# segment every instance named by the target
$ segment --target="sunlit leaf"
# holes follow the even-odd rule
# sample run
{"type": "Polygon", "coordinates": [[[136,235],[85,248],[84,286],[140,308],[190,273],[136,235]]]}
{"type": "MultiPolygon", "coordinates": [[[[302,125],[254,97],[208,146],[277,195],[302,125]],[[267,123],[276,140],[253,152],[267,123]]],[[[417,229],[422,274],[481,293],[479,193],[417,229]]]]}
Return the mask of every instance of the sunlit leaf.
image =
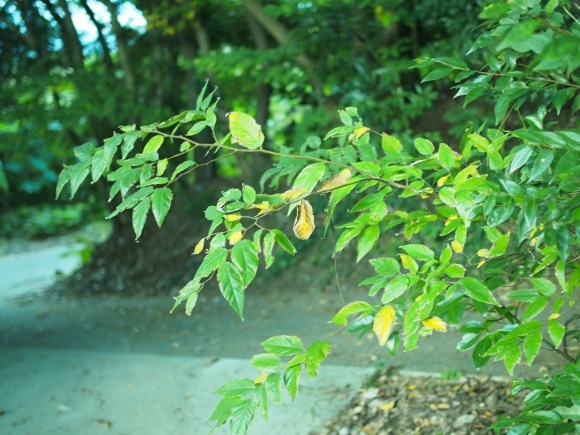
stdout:
{"type": "Polygon", "coordinates": [[[373,323],[373,331],[376,335],[379,340],[380,346],[385,346],[390,335],[395,321],[396,314],[394,309],[391,305],[387,305],[382,308],[375,316],[373,323]]]}
{"type": "Polygon", "coordinates": [[[264,136],[261,130],[261,128],[252,117],[244,113],[238,112],[230,112],[228,116],[229,118],[229,128],[232,135],[232,141],[239,144],[244,147],[250,149],[255,149],[260,148],[264,140],[264,136]]]}
{"type": "Polygon", "coordinates": [[[340,325],[346,325],[348,317],[354,314],[361,313],[361,317],[372,313],[372,306],[366,302],[362,301],[356,301],[349,304],[340,309],[336,315],[332,318],[331,322],[340,325]]]}
{"type": "Polygon", "coordinates": [[[432,316],[434,317],[429,317],[423,320],[422,322],[424,326],[430,329],[434,329],[434,330],[442,332],[446,332],[447,328],[447,325],[443,320],[436,316],[432,316]]]}
{"type": "Polygon", "coordinates": [[[331,344],[324,340],[320,340],[312,343],[306,350],[305,363],[306,361],[306,371],[310,377],[314,377],[318,374],[318,370],[321,362],[325,360],[329,354],[331,349],[331,344]]]}

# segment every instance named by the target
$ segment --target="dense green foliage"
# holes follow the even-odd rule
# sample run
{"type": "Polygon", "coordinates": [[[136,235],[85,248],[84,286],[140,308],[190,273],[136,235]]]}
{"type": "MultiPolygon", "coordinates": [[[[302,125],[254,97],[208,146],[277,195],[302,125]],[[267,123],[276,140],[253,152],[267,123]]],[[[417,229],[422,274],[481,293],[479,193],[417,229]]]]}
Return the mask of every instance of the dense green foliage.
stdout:
{"type": "MultiPolygon", "coordinates": [[[[237,110],[228,114],[228,133],[222,135],[214,91],[202,90],[193,108],[157,124],[125,126],[101,146],[85,145],[74,149],[79,162],[60,173],[58,193],[69,183],[73,196],[87,177],[95,182],[105,175],[112,184],[109,194],[123,198],[111,216],[131,210],[134,231],[138,238],[150,213],[160,226],[171,207],[175,181],[203,166],[229,156],[272,155],[274,164],[262,177],[261,187],[248,184],[224,191],[218,201],[204,212],[211,228],[194,250],[205,257],[195,274],[177,295],[175,309],[184,301],[187,314],[192,312],[205,283],[214,277],[233,310],[243,319],[245,292],[263,263],[266,269],[275,262],[274,248],[294,255],[297,250],[288,234],[265,223],[265,216],[277,213],[295,214],[294,233],[298,239],[308,239],[323,216],[324,224],[315,234],[324,235],[332,224],[342,230],[336,242],[335,253],[357,241],[358,262],[368,257],[376,273],[362,282],[376,299],[375,305],[358,300],[343,307],[331,321],[344,328],[374,331],[380,343],[395,351],[401,342],[408,351],[435,331],[445,332],[447,324],[459,324],[465,334],[456,349],[472,352],[474,365],[480,369],[492,359],[503,361],[509,374],[524,360],[531,365],[544,345],[570,362],[563,370],[533,381],[515,381],[514,391],[529,389],[522,414],[501,419],[495,428],[511,428],[510,433],[568,433],[578,429],[580,402],[580,366],[572,350],[580,335],[573,325],[580,316],[576,304],[580,282],[580,189],[580,135],[573,113],[579,108],[580,25],[566,2],[522,0],[487,4],[481,15],[488,23],[470,49],[476,67],[456,57],[422,57],[416,63],[425,83],[449,77],[467,106],[475,101],[488,102],[493,114],[489,126],[484,122],[467,128],[458,143],[446,143],[378,130],[352,106],[338,112],[342,124],[321,137],[309,135],[296,148],[285,144],[265,150],[263,130],[253,117],[237,110]],[[398,254],[388,257],[375,247],[381,237],[401,237],[398,254]],[[209,157],[201,164],[193,155],[201,149],[209,157]],[[466,312],[473,312],[480,317],[461,324],[466,312]],[[201,132],[209,132],[209,140],[200,139],[201,132]],[[348,210],[337,213],[350,200],[348,210]]],[[[260,375],[231,381],[215,392],[223,397],[211,418],[219,425],[229,421],[232,433],[245,433],[256,412],[267,417],[269,400],[280,404],[284,386],[292,400],[296,396],[302,369],[313,378],[332,347],[327,338],[305,345],[299,337],[281,335],[263,341],[264,352],[251,358],[260,375]]]]}

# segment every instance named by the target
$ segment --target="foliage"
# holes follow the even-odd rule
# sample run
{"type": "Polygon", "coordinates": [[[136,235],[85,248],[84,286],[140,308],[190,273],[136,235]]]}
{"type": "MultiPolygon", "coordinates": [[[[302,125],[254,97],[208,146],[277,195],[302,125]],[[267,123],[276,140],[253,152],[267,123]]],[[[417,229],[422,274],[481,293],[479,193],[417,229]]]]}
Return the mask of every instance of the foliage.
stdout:
{"type": "Polygon", "coordinates": [[[15,237],[27,239],[42,238],[61,234],[68,231],[79,228],[87,224],[87,220],[95,220],[95,212],[87,204],[77,203],[72,204],[58,205],[49,204],[34,206],[23,206],[8,212],[2,213],[0,221],[0,237],[9,238],[15,237]]]}
{"type": "MultiPolygon", "coordinates": [[[[571,121],[580,101],[578,79],[580,26],[564,2],[551,1],[543,7],[538,0],[522,0],[487,4],[482,13],[490,28],[480,34],[470,51],[479,51],[487,64],[473,68],[458,58],[424,58],[416,62],[425,82],[450,77],[466,105],[478,99],[493,99],[494,126],[480,125],[466,129],[459,144],[434,143],[425,136],[403,141],[393,134],[372,130],[353,106],[337,112],[342,124],[321,137],[309,136],[296,148],[282,146],[275,151],[263,149],[264,136],[256,120],[239,110],[228,114],[229,134],[219,134],[215,97],[204,88],[192,109],[157,124],[124,127],[101,146],[85,145],[74,149],[79,162],[60,173],[57,194],[68,184],[73,196],[88,176],[96,183],[104,174],[111,185],[111,198],[121,195],[122,200],[110,217],[131,209],[135,233],[138,239],[150,212],[160,226],[172,205],[174,183],[180,178],[207,164],[193,160],[191,150],[204,150],[210,163],[229,155],[267,154],[274,158],[274,166],[263,174],[260,188],[246,184],[224,191],[216,204],[206,209],[205,216],[210,223],[209,232],[193,249],[204,258],[192,279],[178,293],[174,309],[183,302],[190,315],[205,284],[216,276],[222,294],[243,320],[245,293],[262,264],[266,269],[275,262],[275,248],[293,255],[298,251],[287,232],[268,225],[266,215],[296,213],[293,230],[297,240],[325,234],[332,226],[342,230],[335,243],[335,254],[356,241],[357,263],[367,256],[376,273],[361,282],[377,300],[374,305],[359,300],[344,306],[331,321],[343,328],[359,332],[374,331],[381,346],[413,350],[420,339],[459,324],[468,310],[480,316],[461,325],[464,335],[456,349],[472,352],[474,365],[480,369],[492,359],[503,362],[511,376],[523,357],[531,365],[544,345],[571,362],[563,371],[534,381],[516,381],[513,390],[530,389],[522,414],[497,423],[503,428],[512,427],[512,433],[563,433],[578,425],[578,363],[570,341],[578,341],[576,300],[580,283],[579,240],[580,133],[571,121]],[[375,248],[379,239],[403,235],[397,255],[387,256],[375,248]],[[423,236],[437,230],[440,243],[427,245],[423,236]],[[355,201],[346,214],[337,214],[347,197],[355,201]],[[210,132],[211,144],[195,138],[202,131],[210,132]],[[314,208],[315,197],[324,199],[326,207],[314,208]],[[262,193],[267,185],[274,193],[262,193]]],[[[279,335],[262,342],[265,353],[253,356],[252,363],[259,371],[257,378],[234,379],[216,391],[222,398],[211,418],[218,426],[229,421],[232,433],[245,433],[256,413],[267,416],[269,400],[280,404],[284,387],[292,400],[298,392],[301,371],[314,378],[331,349],[330,336],[306,345],[296,336],[279,335]]]]}

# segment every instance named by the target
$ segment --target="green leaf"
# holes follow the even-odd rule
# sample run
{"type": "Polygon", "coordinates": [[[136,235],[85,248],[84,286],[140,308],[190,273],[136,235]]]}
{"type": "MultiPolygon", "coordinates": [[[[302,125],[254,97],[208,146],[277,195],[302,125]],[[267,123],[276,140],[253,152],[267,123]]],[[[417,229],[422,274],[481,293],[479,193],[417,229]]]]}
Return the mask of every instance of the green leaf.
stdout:
{"type": "Polygon", "coordinates": [[[290,254],[293,255],[296,253],[296,249],[285,233],[277,229],[270,230],[274,235],[276,243],[284,250],[290,254]]]}
{"type": "Polygon", "coordinates": [[[247,400],[243,400],[239,405],[232,409],[232,413],[230,417],[230,433],[238,435],[245,435],[254,417],[254,405],[253,400],[249,399],[247,400]]]}
{"type": "Polygon", "coordinates": [[[324,163],[315,163],[305,167],[298,175],[296,179],[293,184],[292,189],[304,188],[307,192],[311,192],[324,175],[326,167],[324,163]]]}
{"type": "Polygon", "coordinates": [[[152,197],[152,211],[156,221],[159,227],[161,227],[170,208],[173,196],[173,194],[170,188],[165,187],[163,188],[157,189],[153,192],[152,197]]]}
{"type": "Polygon", "coordinates": [[[275,242],[275,234],[271,232],[266,234],[263,240],[263,248],[262,250],[266,265],[267,270],[274,262],[275,258],[272,254],[275,242]]]}
{"type": "Polygon", "coordinates": [[[298,387],[299,377],[301,370],[301,365],[295,365],[285,370],[283,380],[287,390],[291,399],[294,400],[296,396],[298,391],[298,387]]]}
{"type": "Polygon", "coordinates": [[[132,150],[133,150],[135,142],[141,137],[142,133],[138,130],[134,130],[128,132],[124,134],[124,138],[123,143],[121,147],[121,153],[122,159],[125,159],[132,150]]]}
{"type": "Polygon", "coordinates": [[[462,265],[458,264],[451,264],[445,269],[445,273],[449,276],[453,278],[461,278],[463,277],[465,273],[465,269],[462,265]]]}
{"type": "Polygon", "coordinates": [[[160,135],[155,135],[149,139],[144,148],[142,154],[156,153],[164,142],[164,137],[160,135]]]}
{"type": "Polygon", "coordinates": [[[280,356],[271,353],[262,354],[254,355],[251,361],[254,366],[259,369],[271,373],[276,372],[282,368],[282,362],[280,356]]]}
{"type": "Polygon", "coordinates": [[[69,173],[70,183],[71,199],[74,197],[79,187],[89,174],[89,170],[90,160],[86,161],[67,168],[69,173]]]}
{"type": "Polygon", "coordinates": [[[248,378],[241,378],[237,379],[234,379],[230,381],[223,385],[214,392],[214,394],[218,394],[225,397],[245,396],[253,393],[255,389],[255,385],[253,380],[248,378]]]}
{"type": "Polygon", "coordinates": [[[533,181],[539,178],[550,166],[554,158],[554,150],[548,149],[540,153],[536,159],[529,177],[529,181],[533,181]]]}
{"type": "Polygon", "coordinates": [[[555,294],[557,289],[555,285],[550,281],[546,279],[542,278],[531,278],[529,281],[534,287],[540,293],[545,296],[551,296],[555,294]]]}
{"type": "Polygon", "coordinates": [[[406,275],[401,275],[396,277],[387,284],[385,288],[383,296],[380,302],[384,305],[388,304],[400,296],[408,289],[410,281],[406,275]]]}
{"type": "Polygon", "coordinates": [[[259,149],[264,141],[264,136],[261,130],[261,128],[251,116],[241,112],[230,112],[228,116],[229,118],[229,128],[232,135],[232,142],[240,144],[243,147],[250,149],[259,149]]]}
{"type": "Polygon", "coordinates": [[[388,277],[396,275],[400,273],[400,266],[396,259],[388,257],[379,257],[379,258],[370,259],[370,263],[374,268],[377,273],[382,276],[388,277]]]}
{"type": "Polygon", "coordinates": [[[426,139],[422,138],[416,138],[414,142],[416,148],[419,153],[426,156],[429,156],[433,154],[435,148],[432,142],[426,139]]]}
{"type": "Polygon", "coordinates": [[[549,299],[544,297],[536,299],[529,304],[526,308],[523,314],[522,318],[522,322],[525,322],[535,317],[544,310],[547,304],[549,299]]]}
{"type": "Polygon", "coordinates": [[[539,352],[542,342],[542,331],[538,330],[531,333],[525,336],[524,343],[524,354],[527,361],[531,365],[533,361],[539,352]]]}
{"type": "Polygon", "coordinates": [[[246,240],[242,240],[234,245],[231,254],[232,261],[241,272],[244,287],[247,287],[252,282],[256,275],[259,263],[258,253],[253,242],[246,240]]]}
{"type": "Polygon", "coordinates": [[[553,342],[555,347],[558,348],[566,332],[566,328],[562,325],[555,319],[548,320],[548,331],[551,338],[553,342]]]}
{"type": "Polygon", "coordinates": [[[232,263],[226,262],[218,268],[217,278],[220,290],[233,309],[239,316],[244,321],[243,312],[245,295],[244,294],[244,288],[241,275],[239,269],[232,263]]]}
{"type": "Polygon", "coordinates": [[[266,379],[266,388],[269,395],[275,403],[280,404],[282,403],[281,384],[282,386],[282,375],[279,373],[270,373],[266,379]]]}
{"type": "Polygon", "coordinates": [[[491,340],[487,335],[476,345],[473,351],[472,356],[474,367],[478,369],[482,368],[489,360],[492,356],[485,356],[488,350],[491,348],[492,344],[491,340]]]}
{"type": "Polygon", "coordinates": [[[233,408],[237,406],[242,402],[243,398],[235,396],[237,397],[226,397],[222,399],[215,409],[213,413],[209,419],[211,421],[217,421],[216,427],[225,423],[230,416],[233,408]]]}
{"type": "Polygon", "coordinates": [[[380,230],[378,225],[373,225],[365,228],[362,232],[359,238],[357,250],[358,252],[357,259],[357,263],[373,248],[378,239],[380,235],[380,230]]]}
{"type": "Polygon", "coordinates": [[[382,148],[387,155],[394,154],[400,154],[403,148],[401,142],[396,138],[385,133],[382,133],[381,138],[382,136],[381,144],[382,148]]]}
{"type": "Polygon", "coordinates": [[[147,219],[147,215],[151,204],[151,200],[149,197],[145,197],[133,210],[132,223],[136,236],[136,241],[140,237],[145,224],[147,219]]]}
{"type": "Polygon", "coordinates": [[[373,310],[372,306],[366,302],[362,301],[355,301],[341,308],[333,318],[330,322],[340,325],[346,325],[348,317],[354,314],[361,313],[361,317],[360,315],[359,318],[371,314],[373,310]]]}
{"type": "Polygon", "coordinates": [[[438,80],[442,78],[446,77],[452,73],[453,72],[453,68],[445,67],[441,68],[438,68],[432,71],[425,76],[421,82],[422,83],[429,81],[438,80]]]}
{"type": "Polygon", "coordinates": [[[248,185],[244,185],[243,188],[243,200],[245,204],[253,204],[256,199],[256,192],[254,188],[248,185]]]}
{"type": "Polygon", "coordinates": [[[539,297],[540,297],[540,293],[536,290],[530,289],[522,289],[511,292],[508,297],[514,301],[523,302],[531,302],[539,297]]]}
{"type": "Polygon", "coordinates": [[[401,246],[401,247],[408,255],[417,260],[424,261],[434,260],[434,253],[431,249],[424,245],[418,244],[409,244],[401,246]]]}
{"type": "Polygon", "coordinates": [[[480,337],[480,334],[476,333],[468,333],[464,335],[463,335],[461,339],[456,346],[456,349],[461,352],[471,349],[478,341],[480,337]]]}
{"type": "Polygon", "coordinates": [[[519,150],[515,155],[515,156],[511,162],[509,172],[510,174],[525,165],[531,156],[534,149],[530,146],[525,146],[519,150]]]}
{"type": "Polygon", "coordinates": [[[447,144],[441,143],[439,147],[438,156],[438,160],[442,167],[448,170],[452,168],[455,162],[455,156],[453,151],[447,144]]]}
{"type": "Polygon", "coordinates": [[[207,121],[198,121],[186,132],[185,136],[192,136],[198,134],[205,129],[208,125],[207,121]]]}
{"type": "Polygon", "coordinates": [[[91,164],[92,184],[98,181],[106,169],[107,167],[107,162],[105,158],[104,150],[105,149],[101,148],[96,150],[92,158],[91,164]]]}
{"type": "Polygon", "coordinates": [[[510,180],[508,180],[502,179],[504,180],[500,180],[500,182],[504,188],[506,192],[512,196],[519,197],[524,196],[524,193],[522,188],[516,183],[510,180]]]}
{"type": "Polygon", "coordinates": [[[226,260],[228,254],[228,250],[222,247],[216,247],[209,252],[204,259],[195,274],[194,279],[200,280],[210,275],[223,264],[226,260]]]}
{"type": "Polygon", "coordinates": [[[303,351],[304,349],[302,342],[299,337],[282,335],[271,337],[263,342],[261,344],[268,353],[272,353],[281,356],[291,356],[303,351]]]}
{"type": "Polygon", "coordinates": [[[317,377],[319,367],[322,361],[324,361],[330,353],[331,347],[330,343],[324,340],[314,341],[306,350],[306,355],[305,359],[306,365],[306,371],[310,377],[317,377]]]}
{"type": "Polygon", "coordinates": [[[508,347],[506,353],[506,357],[504,362],[507,370],[513,377],[513,372],[516,365],[520,363],[521,359],[522,352],[519,344],[515,344],[508,347]]]}
{"type": "Polygon", "coordinates": [[[196,163],[192,160],[186,160],[178,165],[174,171],[170,179],[170,181],[171,181],[175,180],[178,175],[190,168],[196,165],[196,163]]]}
{"type": "Polygon", "coordinates": [[[153,192],[153,187],[146,187],[136,191],[135,193],[125,199],[122,203],[117,206],[116,210],[107,217],[107,220],[117,215],[121,212],[134,207],[142,200],[153,192]]]}
{"type": "Polygon", "coordinates": [[[491,292],[486,286],[475,279],[470,277],[465,277],[458,281],[459,286],[463,289],[464,294],[473,299],[480,302],[497,306],[501,306],[500,305],[495,298],[491,292]]]}

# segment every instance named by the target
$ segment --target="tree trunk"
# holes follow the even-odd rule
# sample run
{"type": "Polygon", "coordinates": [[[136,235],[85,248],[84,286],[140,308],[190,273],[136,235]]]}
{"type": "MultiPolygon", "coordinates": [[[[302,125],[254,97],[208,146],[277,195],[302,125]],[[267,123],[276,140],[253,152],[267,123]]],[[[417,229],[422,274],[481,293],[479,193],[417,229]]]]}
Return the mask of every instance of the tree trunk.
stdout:
{"type": "Polygon", "coordinates": [[[117,40],[118,53],[120,65],[124,73],[124,77],[125,85],[129,93],[130,98],[134,103],[137,97],[136,86],[136,79],[131,64],[128,45],[124,34],[124,30],[118,21],[117,10],[117,6],[110,0],[101,0],[107,8],[111,16],[111,25],[117,40]]]}

